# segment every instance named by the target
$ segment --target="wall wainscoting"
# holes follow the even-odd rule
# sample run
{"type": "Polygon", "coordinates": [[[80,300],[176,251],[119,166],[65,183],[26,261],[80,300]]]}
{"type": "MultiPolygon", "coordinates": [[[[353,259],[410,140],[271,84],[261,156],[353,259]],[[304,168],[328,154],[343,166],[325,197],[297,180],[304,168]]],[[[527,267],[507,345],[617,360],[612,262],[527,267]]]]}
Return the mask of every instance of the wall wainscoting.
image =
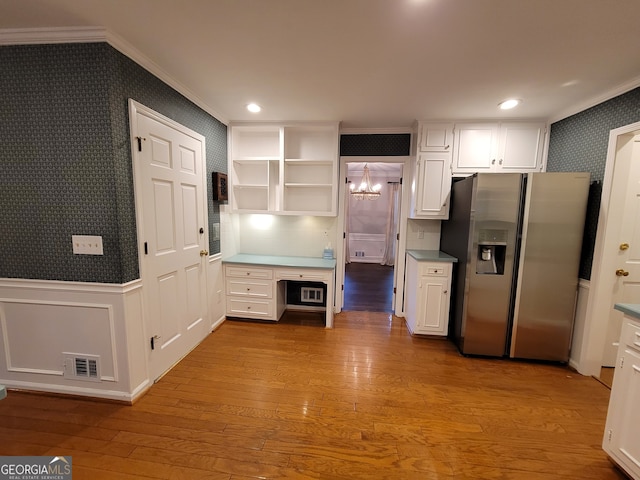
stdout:
{"type": "Polygon", "coordinates": [[[349,233],[349,246],[350,262],[371,263],[382,263],[386,240],[386,236],[381,234],[349,233]]]}
{"type": "Polygon", "coordinates": [[[109,284],[13,279],[0,279],[0,340],[3,346],[3,353],[0,357],[0,383],[12,388],[104,398],[131,402],[150,385],[147,372],[147,352],[140,346],[145,345],[141,281],[137,280],[124,284],[109,284]],[[95,370],[88,372],[81,368],[85,360],[94,361],[95,370]]]}

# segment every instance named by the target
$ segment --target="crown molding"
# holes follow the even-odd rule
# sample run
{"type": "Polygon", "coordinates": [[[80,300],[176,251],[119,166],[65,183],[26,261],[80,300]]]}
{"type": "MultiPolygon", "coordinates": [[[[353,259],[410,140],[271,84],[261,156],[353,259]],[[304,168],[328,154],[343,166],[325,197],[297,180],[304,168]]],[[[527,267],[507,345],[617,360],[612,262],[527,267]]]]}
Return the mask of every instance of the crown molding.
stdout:
{"type": "Polygon", "coordinates": [[[575,105],[569,109],[564,110],[549,118],[548,123],[551,124],[559,121],[581,112],[632,90],[640,86],[640,77],[637,77],[616,87],[600,95],[575,105]]]}
{"type": "Polygon", "coordinates": [[[222,123],[228,126],[229,120],[207,104],[190,89],[174,78],[132,45],[120,37],[102,27],[48,27],[46,28],[11,29],[0,29],[0,46],[9,45],[59,44],[64,43],[92,43],[105,42],[145,69],[222,123]]]}
{"type": "Polygon", "coordinates": [[[66,28],[46,27],[44,28],[32,28],[0,29],[0,45],[18,45],[41,44],[74,43],[90,43],[103,42],[107,41],[107,33],[106,29],[99,27],[70,27],[66,28]]]}

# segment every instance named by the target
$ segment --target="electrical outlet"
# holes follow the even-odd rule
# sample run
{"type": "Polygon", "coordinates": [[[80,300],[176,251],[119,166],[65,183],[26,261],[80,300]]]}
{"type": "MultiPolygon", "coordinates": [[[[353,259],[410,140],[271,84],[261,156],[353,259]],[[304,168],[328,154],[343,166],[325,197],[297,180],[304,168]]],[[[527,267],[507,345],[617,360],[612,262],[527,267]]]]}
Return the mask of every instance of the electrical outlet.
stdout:
{"type": "Polygon", "coordinates": [[[101,236],[77,235],[72,235],[73,252],[74,254],[89,255],[103,255],[103,244],[101,236]]]}
{"type": "Polygon", "coordinates": [[[425,234],[424,230],[420,229],[419,231],[418,229],[417,238],[420,239],[424,239],[424,232],[425,234]]]}

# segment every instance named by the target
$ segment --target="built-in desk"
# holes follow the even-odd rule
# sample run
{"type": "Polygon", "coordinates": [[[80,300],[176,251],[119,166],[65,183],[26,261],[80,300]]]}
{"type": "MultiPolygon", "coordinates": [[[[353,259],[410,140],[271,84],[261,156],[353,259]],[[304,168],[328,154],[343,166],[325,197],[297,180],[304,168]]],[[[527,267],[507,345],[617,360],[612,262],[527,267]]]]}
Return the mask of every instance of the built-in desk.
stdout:
{"type": "Polygon", "coordinates": [[[223,260],[226,306],[226,316],[235,317],[278,321],[286,308],[285,286],[287,281],[317,282],[325,284],[327,289],[325,301],[326,306],[325,317],[326,328],[333,328],[333,307],[334,301],[336,260],[311,257],[302,257],[244,254],[238,254],[223,260]]]}

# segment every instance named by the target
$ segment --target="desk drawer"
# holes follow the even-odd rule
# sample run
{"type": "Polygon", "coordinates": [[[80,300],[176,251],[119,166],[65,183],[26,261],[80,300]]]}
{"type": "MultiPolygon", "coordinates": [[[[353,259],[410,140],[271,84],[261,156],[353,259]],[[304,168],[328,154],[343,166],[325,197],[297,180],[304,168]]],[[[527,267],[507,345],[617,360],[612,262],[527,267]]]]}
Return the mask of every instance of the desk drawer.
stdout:
{"type": "Polygon", "coordinates": [[[227,295],[242,296],[268,298],[272,298],[273,282],[268,280],[255,280],[243,278],[226,278],[226,291],[227,295]]]}
{"type": "Polygon", "coordinates": [[[228,277],[237,277],[261,279],[273,279],[273,269],[264,269],[251,267],[237,266],[225,266],[225,275],[228,277]]]}
{"type": "Polygon", "coordinates": [[[321,270],[298,270],[293,269],[289,270],[276,270],[276,280],[292,280],[299,281],[322,282],[326,282],[328,277],[327,273],[321,270]]]}
{"type": "Polygon", "coordinates": [[[228,297],[227,300],[227,315],[229,316],[255,318],[274,319],[273,308],[273,301],[243,298],[228,297]]]}

